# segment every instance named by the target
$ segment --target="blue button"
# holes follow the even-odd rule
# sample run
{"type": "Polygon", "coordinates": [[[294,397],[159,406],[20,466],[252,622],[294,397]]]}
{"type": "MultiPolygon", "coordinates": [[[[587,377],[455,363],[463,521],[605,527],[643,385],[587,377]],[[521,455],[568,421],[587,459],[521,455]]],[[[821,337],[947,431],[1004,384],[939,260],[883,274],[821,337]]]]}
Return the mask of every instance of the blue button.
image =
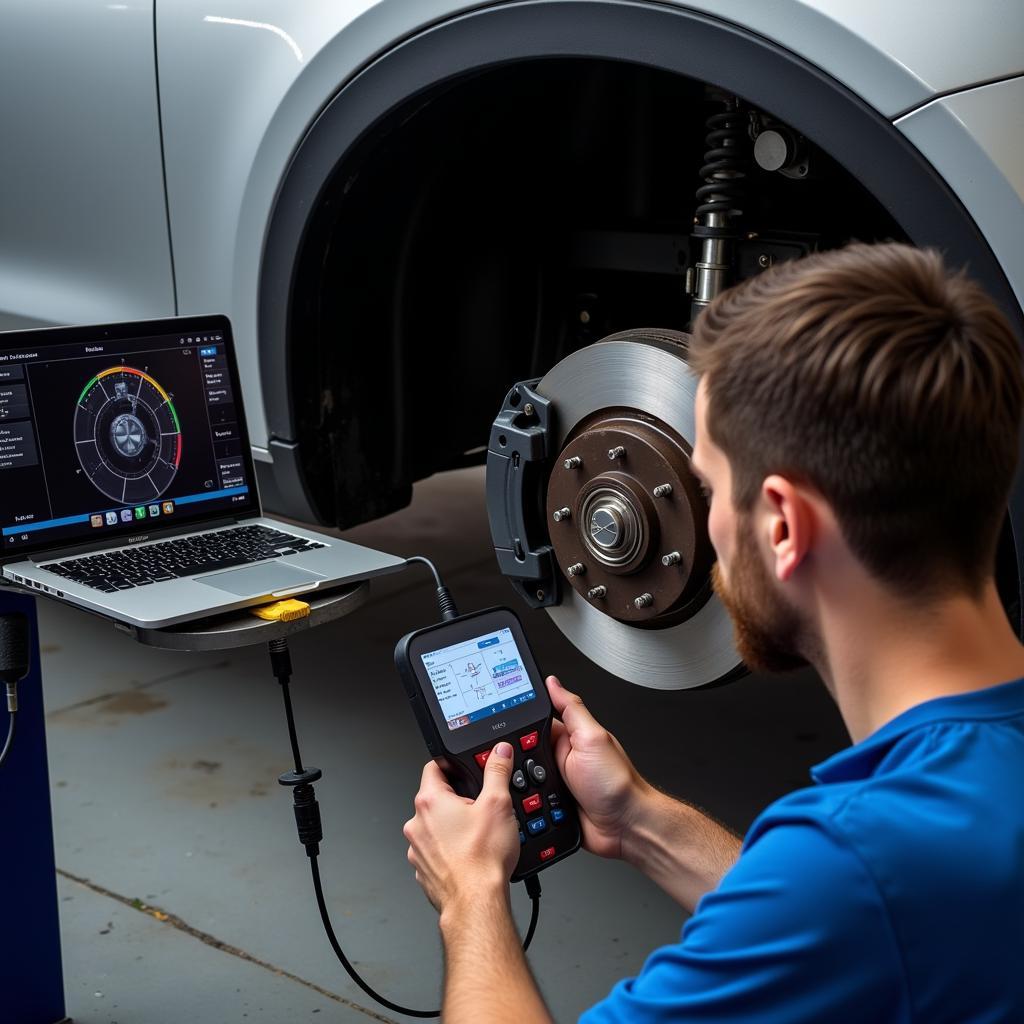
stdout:
{"type": "Polygon", "coordinates": [[[531,835],[536,835],[542,833],[547,827],[546,819],[542,816],[540,816],[529,820],[526,822],[527,828],[531,835]]]}
{"type": "Polygon", "coordinates": [[[521,845],[525,844],[526,840],[526,835],[521,829],[519,832],[520,843],[521,845]]]}
{"type": "Polygon", "coordinates": [[[560,824],[565,819],[565,810],[555,808],[551,812],[551,818],[554,825],[560,824]]]}

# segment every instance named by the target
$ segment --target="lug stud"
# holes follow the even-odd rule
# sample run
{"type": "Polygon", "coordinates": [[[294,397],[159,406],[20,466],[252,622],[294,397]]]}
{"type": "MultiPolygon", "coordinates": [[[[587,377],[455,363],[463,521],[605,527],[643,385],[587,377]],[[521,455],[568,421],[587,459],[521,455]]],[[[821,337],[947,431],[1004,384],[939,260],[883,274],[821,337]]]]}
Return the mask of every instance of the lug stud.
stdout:
{"type": "Polygon", "coordinates": [[[682,560],[680,552],[676,551],[672,551],[663,556],[661,561],[664,566],[668,567],[680,564],[682,560]]]}
{"type": "Polygon", "coordinates": [[[569,520],[571,516],[571,511],[569,507],[564,507],[553,512],[553,520],[557,523],[564,521],[569,520]]]}
{"type": "Polygon", "coordinates": [[[582,459],[578,456],[573,456],[564,460],[563,465],[566,470],[570,470],[582,466],[582,459]]]}
{"type": "Polygon", "coordinates": [[[592,600],[601,599],[605,597],[607,593],[607,588],[603,585],[599,585],[587,591],[587,597],[592,600]]]}
{"type": "Polygon", "coordinates": [[[671,495],[673,491],[672,485],[668,483],[662,483],[653,488],[653,495],[657,498],[667,497],[671,495]]]}
{"type": "Polygon", "coordinates": [[[609,449],[608,454],[609,459],[613,461],[624,458],[626,454],[626,448],[620,445],[609,449]]]}
{"type": "Polygon", "coordinates": [[[585,564],[578,562],[568,566],[566,570],[567,574],[571,577],[575,577],[584,574],[586,570],[585,564]]]}
{"type": "Polygon", "coordinates": [[[654,597],[649,593],[644,593],[634,599],[634,606],[639,610],[649,607],[654,603],[654,597]]]}

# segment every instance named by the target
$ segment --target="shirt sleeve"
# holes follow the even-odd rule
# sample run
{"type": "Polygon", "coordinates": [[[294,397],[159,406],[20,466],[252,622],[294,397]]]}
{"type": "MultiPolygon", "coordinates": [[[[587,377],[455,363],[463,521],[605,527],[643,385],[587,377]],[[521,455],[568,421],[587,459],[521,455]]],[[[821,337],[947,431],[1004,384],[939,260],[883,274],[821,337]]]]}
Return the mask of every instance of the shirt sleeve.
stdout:
{"type": "Polygon", "coordinates": [[[778,824],[761,834],[744,852],[716,890],[704,897],[683,930],[681,942],[654,951],[637,977],[618,983],[606,999],[582,1015],[582,1024],[666,1024],[670,1022],[788,1022],[894,1021],[907,1019],[901,960],[879,891],[858,856],[815,822],[778,824]]]}

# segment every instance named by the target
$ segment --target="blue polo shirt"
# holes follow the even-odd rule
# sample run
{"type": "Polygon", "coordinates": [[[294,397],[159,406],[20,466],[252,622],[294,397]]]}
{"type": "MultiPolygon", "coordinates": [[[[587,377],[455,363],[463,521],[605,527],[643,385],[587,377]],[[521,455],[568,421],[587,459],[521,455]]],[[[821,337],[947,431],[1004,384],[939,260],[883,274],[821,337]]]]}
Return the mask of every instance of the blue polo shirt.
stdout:
{"type": "Polygon", "coordinates": [[[637,977],[619,983],[606,999],[581,1017],[586,1024],[668,1022],[908,1022],[1024,1022],[1024,679],[974,692],[930,701],[904,712],[862,742],[835,755],[811,771],[816,786],[790,794],[769,807],[751,826],[738,861],[716,890],[702,897],[679,942],[653,952],[637,977]]]}

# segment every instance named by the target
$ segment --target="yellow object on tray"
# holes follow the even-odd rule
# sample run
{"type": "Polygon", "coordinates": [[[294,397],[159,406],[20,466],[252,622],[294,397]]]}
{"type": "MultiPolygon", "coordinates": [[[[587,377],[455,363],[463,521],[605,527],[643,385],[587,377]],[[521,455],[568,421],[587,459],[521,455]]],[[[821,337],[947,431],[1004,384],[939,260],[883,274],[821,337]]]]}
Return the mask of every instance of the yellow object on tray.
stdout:
{"type": "Polygon", "coordinates": [[[252,609],[253,614],[267,621],[280,621],[287,622],[307,617],[310,613],[310,605],[306,602],[294,599],[284,599],[271,604],[252,609]]]}

